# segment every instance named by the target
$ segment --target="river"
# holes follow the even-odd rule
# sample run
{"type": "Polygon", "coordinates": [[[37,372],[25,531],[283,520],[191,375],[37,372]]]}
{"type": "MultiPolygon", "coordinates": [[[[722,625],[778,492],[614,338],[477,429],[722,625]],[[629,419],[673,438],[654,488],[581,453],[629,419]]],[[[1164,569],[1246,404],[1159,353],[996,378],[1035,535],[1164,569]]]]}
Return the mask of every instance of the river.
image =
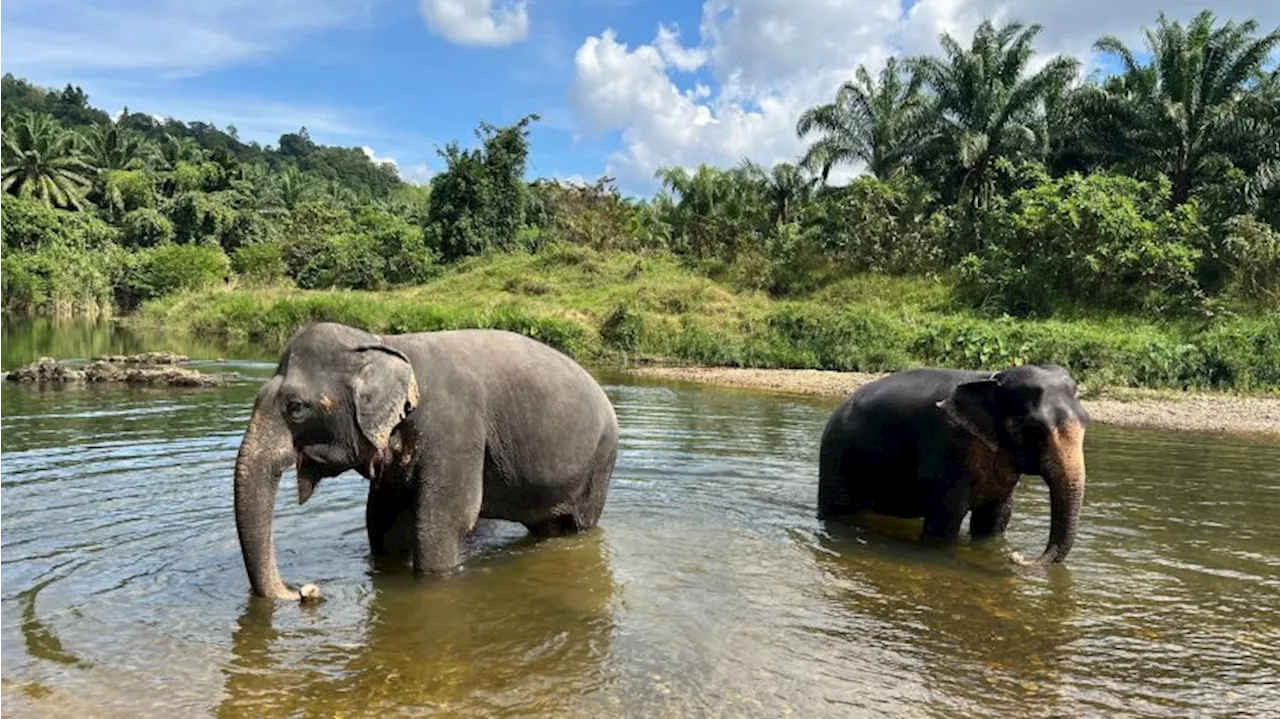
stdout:
{"type": "Polygon", "coordinates": [[[1020,484],[1013,523],[1003,541],[933,550],[911,541],[919,523],[888,521],[864,528],[824,528],[814,516],[817,442],[833,402],[642,380],[598,372],[623,427],[618,465],[599,530],[532,545],[519,527],[484,522],[468,546],[465,572],[444,579],[416,580],[405,571],[372,570],[363,525],[364,481],[352,473],[324,482],[305,508],[293,501],[291,470],[283,481],[275,532],[284,579],[319,584],[327,599],[315,606],[251,601],[234,531],[231,484],[234,457],[258,386],[272,370],[274,349],[165,344],[96,326],[8,325],[3,333],[5,369],[43,354],[80,357],[105,352],[169,349],[190,353],[202,369],[235,370],[245,377],[227,388],[171,391],[93,387],[42,389],[3,383],[1,443],[3,704],[11,716],[297,716],[378,715],[651,717],[756,716],[1276,716],[1280,699],[1280,444],[1254,439],[1093,426],[1085,441],[1090,477],[1079,540],[1067,564],[1044,569],[1011,567],[1005,552],[1040,550],[1048,532],[1047,490],[1036,477],[1020,484]]]}

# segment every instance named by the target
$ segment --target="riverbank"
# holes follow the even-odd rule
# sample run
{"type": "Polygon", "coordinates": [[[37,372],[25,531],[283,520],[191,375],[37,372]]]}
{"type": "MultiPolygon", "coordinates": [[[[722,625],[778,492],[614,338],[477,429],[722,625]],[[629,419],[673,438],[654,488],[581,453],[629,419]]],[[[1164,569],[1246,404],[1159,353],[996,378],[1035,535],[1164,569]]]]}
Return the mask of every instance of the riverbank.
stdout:
{"type": "MultiPolygon", "coordinates": [[[[1205,393],[1120,389],[1093,392],[1082,401],[1093,421],[1121,426],[1258,435],[1280,439],[1280,396],[1242,396],[1223,393],[1205,393]]],[[[884,373],[870,373],[805,370],[693,367],[637,367],[626,371],[634,376],[669,381],[680,381],[800,395],[841,398],[867,382],[882,377],[884,373]]]]}
{"type": "Polygon", "coordinates": [[[984,316],[958,300],[947,278],[907,278],[868,274],[849,277],[802,296],[775,297],[697,272],[667,255],[595,251],[585,247],[557,245],[535,253],[496,253],[463,261],[422,285],[386,291],[301,290],[294,288],[221,289],[181,294],[148,303],[124,321],[135,328],[184,333],[206,340],[278,349],[299,326],[322,320],[338,321],[381,334],[468,328],[505,328],[538,339],[585,363],[630,366],[650,361],[708,367],[798,368],[860,372],[895,371],[921,365],[992,369],[1030,362],[1053,362],[1068,367],[1081,382],[1093,387],[1132,387],[1260,393],[1280,391],[1280,313],[1158,320],[1129,314],[1082,314],[1045,319],[984,316]]]}

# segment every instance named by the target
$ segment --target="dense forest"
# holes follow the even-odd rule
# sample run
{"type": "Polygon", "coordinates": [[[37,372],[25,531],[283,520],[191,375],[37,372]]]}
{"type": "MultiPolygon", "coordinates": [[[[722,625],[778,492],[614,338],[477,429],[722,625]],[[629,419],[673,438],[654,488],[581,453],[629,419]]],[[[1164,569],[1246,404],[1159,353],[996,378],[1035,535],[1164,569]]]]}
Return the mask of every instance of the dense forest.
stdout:
{"type": "MultiPolygon", "coordinates": [[[[1080,60],[1063,56],[1032,62],[1039,26],[983,23],[969,39],[941,36],[940,55],[891,59],[876,76],[861,68],[831,99],[797,117],[796,131],[808,149],[792,163],[665,169],[656,176],[663,188],[651,198],[626,198],[606,178],[587,186],[525,177],[532,114],[507,127],[481,123],[471,146],[453,142],[440,150],[442,170],[425,186],[409,184],[359,150],[314,143],[304,130],[281,136],[274,148],[240,141],[235,130],[126,111],[111,119],[74,86],[49,91],[8,75],[3,78],[3,299],[5,312],[55,314],[127,312],[163,296],[220,287],[382,290],[440,282],[478,257],[592,254],[668,264],[762,301],[840,303],[832,289],[852,277],[897,277],[941,286],[953,311],[980,318],[1144,317],[1207,331],[1228,318],[1259,318],[1240,339],[1253,364],[1280,357],[1280,326],[1268,321],[1280,307],[1280,75],[1275,58],[1280,28],[1264,32],[1252,21],[1222,21],[1206,11],[1184,23],[1160,17],[1145,32],[1144,48],[1101,37],[1094,47],[1117,71],[1084,78],[1080,60]],[[829,184],[832,171],[843,168],[867,171],[844,185],[829,184]]],[[[603,335],[641,308],[631,302],[598,317],[603,335]]],[[[727,361],[831,366],[847,361],[738,359],[727,361]]]]}

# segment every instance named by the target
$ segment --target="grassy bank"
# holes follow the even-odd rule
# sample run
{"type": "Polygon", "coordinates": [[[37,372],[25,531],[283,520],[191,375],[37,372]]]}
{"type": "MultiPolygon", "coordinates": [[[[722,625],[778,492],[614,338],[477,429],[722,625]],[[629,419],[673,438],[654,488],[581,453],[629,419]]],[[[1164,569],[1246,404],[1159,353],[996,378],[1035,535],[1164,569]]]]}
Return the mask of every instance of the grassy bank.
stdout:
{"type": "Polygon", "coordinates": [[[135,325],[188,331],[198,336],[258,342],[279,346],[295,328],[312,321],[333,320],[387,333],[474,327],[504,328],[532,336],[587,362],[665,361],[713,366],[888,371],[923,365],[995,369],[1022,362],[1055,362],[1065,365],[1090,386],[1273,391],[1280,389],[1280,317],[1221,317],[1210,320],[1151,321],[1129,316],[1090,316],[1073,319],[1023,320],[984,317],[960,308],[948,283],[868,275],[847,279],[801,299],[775,301],[763,294],[734,291],[663,256],[597,252],[578,246],[557,246],[536,254],[496,254],[472,259],[425,285],[390,292],[302,291],[291,289],[214,290],[184,294],[148,303],[127,321],[135,325]]]}

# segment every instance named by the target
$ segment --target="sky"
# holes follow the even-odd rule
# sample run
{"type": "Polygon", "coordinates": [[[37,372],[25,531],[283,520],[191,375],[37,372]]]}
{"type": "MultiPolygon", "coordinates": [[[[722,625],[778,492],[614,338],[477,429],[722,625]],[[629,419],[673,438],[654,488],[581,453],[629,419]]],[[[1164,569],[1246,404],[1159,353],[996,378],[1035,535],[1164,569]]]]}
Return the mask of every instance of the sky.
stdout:
{"type": "MultiPolygon", "coordinates": [[[[305,127],[318,143],[363,147],[373,158],[394,162],[403,178],[421,183],[442,167],[435,149],[454,139],[469,144],[480,120],[506,125],[531,112],[541,116],[531,135],[530,175],[588,181],[607,174],[628,194],[654,190],[653,171],[665,166],[732,165],[747,157],[765,165],[796,159],[803,147],[793,128],[801,111],[829,99],[860,63],[875,72],[888,56],[936,52],[939,33],[950,32],[967,45],[972,30],[985,17],[1044,25],[1037,47],[1040,61],[1060,52],[1076,55],[1092,70],[1101,67],[1089,48],[1101,35],[1114,34],[1136,48],[1160,11],[1185,21],[1205,6],[1205,0],[707,0],[172,0],[7,0],[0,21],[0,70],[45,86],[81,85],[94,105],[115,114],[120,108],[235,127],[241,139],[274,145],[281,134],[305,127]]],[[[1255,18],[1265,30],[1280,26],[1280,3],[1223,0],[1212,6],[1220,18],[1255,18]]]]}

